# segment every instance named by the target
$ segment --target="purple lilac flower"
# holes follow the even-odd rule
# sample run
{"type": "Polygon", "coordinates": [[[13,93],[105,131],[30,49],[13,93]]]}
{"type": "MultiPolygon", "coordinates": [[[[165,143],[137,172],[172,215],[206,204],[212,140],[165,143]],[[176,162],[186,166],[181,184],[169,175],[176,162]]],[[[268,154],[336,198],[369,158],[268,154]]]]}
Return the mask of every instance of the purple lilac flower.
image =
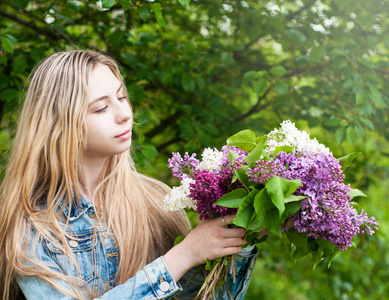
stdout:
{"type": "Polygon", "coordinates": [[[297,189],[295,195],[306,195],[308,198],[301,200],[301,212],[296,213],[294,217],[293,227],[299,232],[308,232],[308,237],[328,240],[342,251],[351,246],[351,240],[356,234],[366,232],[372,234],[378,224],[373,217],[368,219],[366,213],[358,214],[356,210],[351,206],[350,186],[343,183],[344,176],[340,164],[331,154],[319,153],[302,153],[297,157],[293,154],[288,154],[284,152],[280,152],[275,159],[280,176],[286,179],[301,179],[303,185],[297,189]]]}
{"type": "Polygon", "coordinates": [[[193,178],[196,182],[190,184],[190,192],[189,197],[190,197],[197,201],[197,211],[199,215],[199,219],[203,219],[206,220],[210,218],[212,214],[216,214],[222,216],[236,213],[237,210],[235,209],[223,207],[212,204],[216,201],[222,196],[228,192],[229,184],[231,181],[232,176],[229,176],[228,173],[221,173],[217,174],[206,170],[199,170],[194,173],[193,178]]]}
{"type": "Polygon", "coordinates": [[[173,176],[178,178],[181,180],[185,177],[189,177],[188,173],[194,172],[193,171],[195,167],[195,166],[199,164],[199,160],[195,158],[196,154],[194,152],[190,157],[187,151],[185,154],[183,159],[180,154],[177,152],[178,153],[173,153],[172,158],[168,159],[168,168],[172,168],[172,172],[173,176]]]}
{"type": "Polygon", "coordinates": [[[224,156],[223,159],[223,165],[227,166],[227,168],[230,164],[228,156],[229,151],[231,151],[238,155],[239,157],[234,160],[234,169],[239,169],[241,165],[243,165],[247,164],[245,160],[245,159],[249,153],[240,149],[240,148],[234,146],[230,146],[224,145],[226,146],[223,146],[221,150],[222,150],[224,156]]]}
{"type": "Polygon", "coordinates": [[[275,164],[271,161],[261,160],[259,160],[255,162],[255,167],[253,168],[248,168],[248,174],[249,180],[258,183],[264,184],[272,177],[278,175],[278,168],[276,164],[275,164]]]}

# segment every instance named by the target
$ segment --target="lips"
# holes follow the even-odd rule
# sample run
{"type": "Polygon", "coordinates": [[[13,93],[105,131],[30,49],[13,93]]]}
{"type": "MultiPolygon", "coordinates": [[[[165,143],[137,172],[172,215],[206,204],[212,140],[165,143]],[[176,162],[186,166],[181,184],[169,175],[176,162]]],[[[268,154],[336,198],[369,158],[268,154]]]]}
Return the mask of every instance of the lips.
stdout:
{"type": "Polygon", "coordinates": [[[114,137],[116,138],[121,139],[127,139],[131,137],[132,135],[131,129],[125,131],[121,134],[114,137]]]}

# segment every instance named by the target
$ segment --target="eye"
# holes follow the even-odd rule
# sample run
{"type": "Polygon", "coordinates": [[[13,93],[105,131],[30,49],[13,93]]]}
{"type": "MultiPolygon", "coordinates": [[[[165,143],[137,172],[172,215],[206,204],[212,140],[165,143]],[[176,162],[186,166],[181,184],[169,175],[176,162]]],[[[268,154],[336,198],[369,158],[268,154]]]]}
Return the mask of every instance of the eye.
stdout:
{"type": "Polygon", "coordinates": [[[125,96],[121,96],[123,97],[119,97],[118,100],[121,101],[125,100],[128,98],[125,96]]]}
{"type": "Polygon", "coordinates": [[[105,111],[108,107],[109,106],[106,106],[102,108],[95,111],[95,113],[101,113],[105,111]]]}

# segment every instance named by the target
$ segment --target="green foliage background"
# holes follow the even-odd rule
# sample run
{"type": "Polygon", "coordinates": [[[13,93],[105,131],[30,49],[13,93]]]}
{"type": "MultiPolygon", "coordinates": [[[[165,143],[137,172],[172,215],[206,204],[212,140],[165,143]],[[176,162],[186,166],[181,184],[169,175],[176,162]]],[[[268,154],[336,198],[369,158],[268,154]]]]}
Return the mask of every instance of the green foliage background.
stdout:
{"type": "Polygon", "coordinates": [[[368,194],[367,199],[356,199],[370,215],[375,215],[381,224],[378,234],[356,238],[356,247],[344,253],[327,268],[325,262],[312,271],[309,257],[293,263],[280,239],[271,236],[269,243],[259,245],[260,255],[246,299],[389,299],[389,280],[387,187],[389,183],[389,121],[389,94],[387,88],[389,81],[389,4],[387,0],[363,0],[321,1],[303,0],[241,1],[173,0],[143,1],[121,0],[84,1],[0,0],[0,167],[4,171],[27,78],[37,61],[55,51],[74,48],[92,48],[114,56],[121,65],[136,114],[137,125],[134,131],[134,155],[141,171],[173,185],[177,183],[171,177],[166,165],[172,151],[199,153],[205,147],[221,147],[227,137],[245,128],[251,128],[259,135],[267,133],[285,119],[290,119],[330,148],[337,157],[353,152],[363,152],[346,172],[346,181],[368,194]]]}

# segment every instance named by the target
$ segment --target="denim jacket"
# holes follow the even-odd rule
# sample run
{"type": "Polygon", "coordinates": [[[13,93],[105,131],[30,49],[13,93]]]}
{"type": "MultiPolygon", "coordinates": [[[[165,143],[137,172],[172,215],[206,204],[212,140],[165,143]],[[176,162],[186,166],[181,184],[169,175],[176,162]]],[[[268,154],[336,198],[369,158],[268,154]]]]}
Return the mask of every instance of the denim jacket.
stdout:
{"type": "MultiPolygon", "coordinates": [[[[105,228],[97,226],[96,238],[92,239],[95,226],[95,212],[92,204],[83,199],[80,206],[72,207],[71,211],[65,208],[64,213],[71,216],[69,220],[72,236],[77,238],[68,240],[69,245],[73,251],[80,266],[82,278],[89,284],[93,291],[99,293],[102,299],[129,300],[150,299],[170,299],[175,296],[179,299],[194,299],[204,280],[201,274],[197,275],[187,285],[183,285],[195,271],[191,270],[177,283],[173,278],[164,262],[163,257],[159,257],[136,273],[136,275],[123,284],[115,286],[114,280],[118,265],[119,256],[118,249],[113,240],[107,234],[105,228]]],[[[31,250],[48,266],[54,270],[70,276],[79,277],[80,274],[58,248],[50,242],[44,240],[31,250]]],[[[257,254],[256,247],[250,255],[237,255],[235,261],[236,275],[235,284],[229,276],[227,281],[229,289],[234,299],[243,299],[249,283],[257,254]]],[[[46,282],[35,276],[19,276],[17,281],[21,289],[28,300],[57,299],[70,299],[46,282]]],[[[217,299],[229,299],[227,295],[223,298],[221,291],[217,299]]],[[[66,283],[62,284],[66,287],[66,283]]]]}

